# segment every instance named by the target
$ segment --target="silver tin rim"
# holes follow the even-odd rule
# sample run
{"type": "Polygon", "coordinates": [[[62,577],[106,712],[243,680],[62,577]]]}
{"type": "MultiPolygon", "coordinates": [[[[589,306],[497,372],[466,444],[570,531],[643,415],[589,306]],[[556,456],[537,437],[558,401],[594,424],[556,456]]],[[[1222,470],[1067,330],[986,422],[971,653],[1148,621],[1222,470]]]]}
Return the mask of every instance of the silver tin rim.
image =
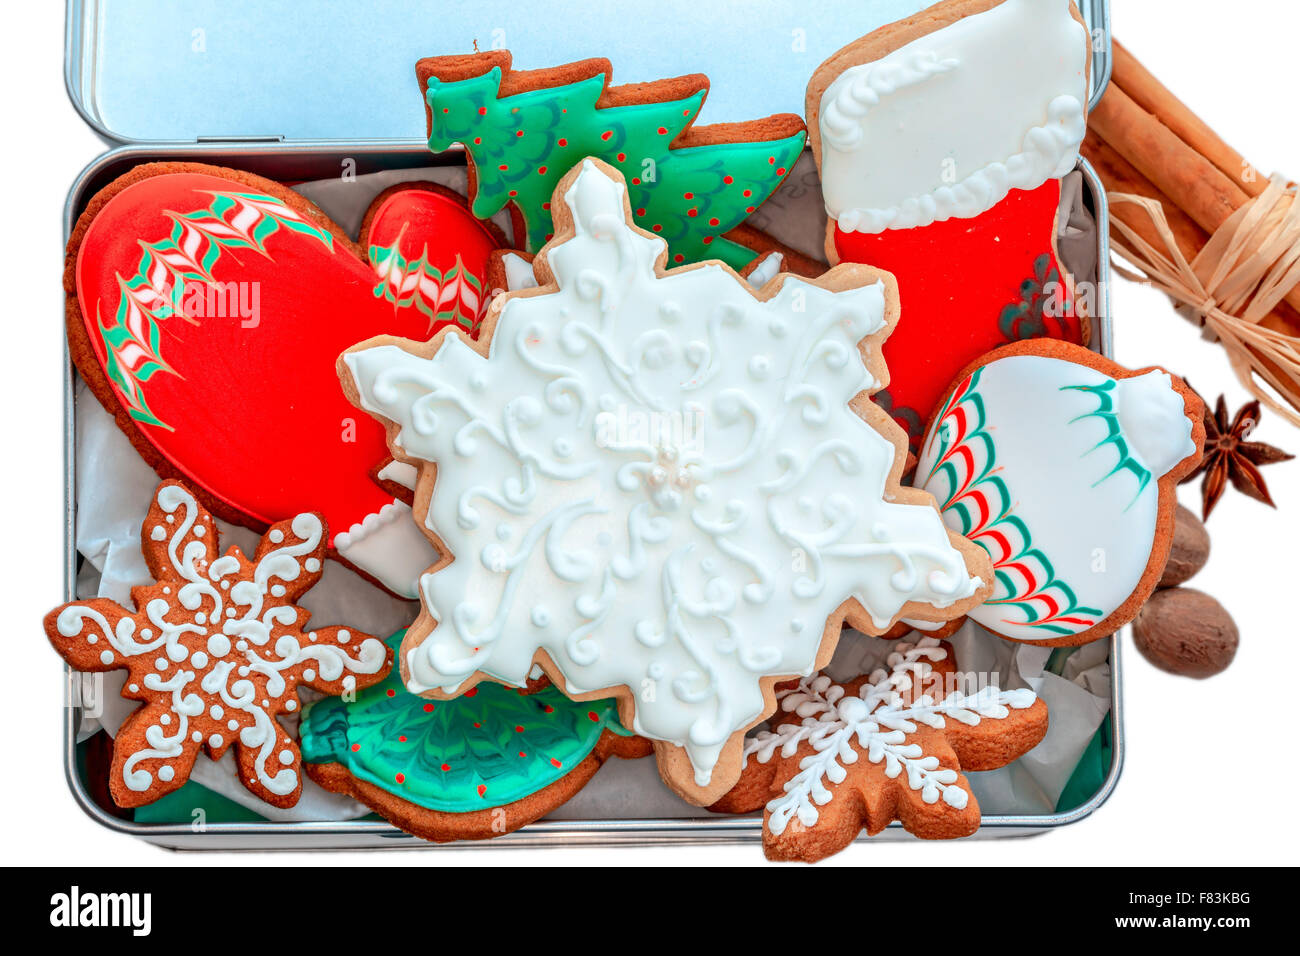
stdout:
{"type": "MultiPolygon", "coordinates": [[[[74,800],[86,815],[101,826],[173,850],[311,850],[428,848],[457,849],[680,845],[730,845],[761,842],[762,822],[759,816],[662,819],[593,820],[542,820],[491,840],[432,845],[383,821],[207,823],[200,828],[184,824],[143,824],[118,819],[101,808],[86,789],[77,768],[75,747],[78,712],[71,690],[71,669],[64,665],[64,773],[74,800]]],[[[64,210],[64,240],[69,237],[90,184],[112,165],[154,160],[219,162],[233,152],[243,161],[263,157],[317,156],[324,154],[377,157],[397,154],[431,159],[423,142],[362,141],[322,142],[249,147],[234,143],[167,144],[122,146],[102,154],[85,167],[73,183],[64,210]]],[[[1037,815],[1019,814],[985,815],[974,839],[1034,835],[1087,818],[1111,797],[1122,773],[1125,755],[1120,655],[1123,630],[1109,638],[1112,739],[1113,760],[1104,783],[1087,802],[1067,812],[1037,815]]],[[[75,377],[65,337],[63,350],[64,408],[64,600],[76,599],[75,377]]],[[[1108,358],[1114,353],[1110,301],[1110,261],[1107,229],[1098,229],[1099,351],[1108,358]]],[[[1093,167],[1081,158],[1078,167],[1088,182],[1098,222],[1108,222],[1106,193],[1093,167]]],[[[908,838],[897,821],[887,829],[892,838],[908,838]]],[[[858,842],[883,838],[859,835],[858,842]]]]}

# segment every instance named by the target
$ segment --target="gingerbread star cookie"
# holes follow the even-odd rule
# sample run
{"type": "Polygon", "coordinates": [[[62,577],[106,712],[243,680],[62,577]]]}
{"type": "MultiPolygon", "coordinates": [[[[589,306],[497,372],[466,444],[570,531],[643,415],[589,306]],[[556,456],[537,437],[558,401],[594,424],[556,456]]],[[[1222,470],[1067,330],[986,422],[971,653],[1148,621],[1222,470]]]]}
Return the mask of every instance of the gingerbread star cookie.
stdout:
{"type": "Polygon", "coordinates": [[[1006,765],[1036,746],[1047,732],[1048,710],[1030,689],[1005,690],[980,682],[979,675],[958,672],[949,644],[926,637],[914,643],[898,643],[882,668],[841,685],[820,674],[781,686],[777,693],[779,717],[773,718],[774,730],[763,730],[745,740],[745,767],[737,786],[710,809],[746,814],[765,806],[763,844],[768,859],[814,862],[846,848],[862,829],[874,835],[895,819],[918,838],[939,839],[968,836],[980,827],[980,810],[963,771],[992,770],[1006,765]]]}
{"type": "Polygon", "coordinates": [[[309,612],[293,604],[320,579],[328,530],[319,515],[307,512],[271,526],[251,559],[234,546],[221,556],[215,521],[186,486],[173,481],[161,484],[142,528],[142,550],[155,583],[133,588],[134,610],[103,598],[69,603],[47,614],[43,625],[55,649],[78,671],[127,670],[123,696],[143,704],[126,719],[115,738],[109,790],[115,802],[126,809],[152,802],[185,784],[200,750],[217,760],[234,744],[241,782],[248,790],[272,806],[289,807],[297,802],[302,786],[300,749],[276,718],[297,711],[299,684],[333,695],[364,688],[382,679],[391,670],[392,656],[380,639],[338,625],[307,631],[309,612]]]}

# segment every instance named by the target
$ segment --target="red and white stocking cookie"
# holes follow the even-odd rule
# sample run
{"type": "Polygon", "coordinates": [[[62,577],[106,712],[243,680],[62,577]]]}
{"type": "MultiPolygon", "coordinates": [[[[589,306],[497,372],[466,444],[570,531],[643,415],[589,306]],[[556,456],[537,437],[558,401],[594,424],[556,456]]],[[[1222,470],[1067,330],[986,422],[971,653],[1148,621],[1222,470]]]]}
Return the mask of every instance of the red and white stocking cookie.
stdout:
{"type": "Polygon", "coordinates": [[[919,430],[957,371],[983,353],[1008,341],[1045,336],[1079,343],[1084,335],[1056,249],[1061,177],[1073,170],[1085,130],[1089,88],[1090,36],[1071,0],[949,0],[851,43],[820,66],[808,89],[808,123],[829,219],[825,251],[830,262],[862,262],[892,272],[899,282],[902,322],[884,349],[892,383],[876,400],[919,442],[919,430]]]}

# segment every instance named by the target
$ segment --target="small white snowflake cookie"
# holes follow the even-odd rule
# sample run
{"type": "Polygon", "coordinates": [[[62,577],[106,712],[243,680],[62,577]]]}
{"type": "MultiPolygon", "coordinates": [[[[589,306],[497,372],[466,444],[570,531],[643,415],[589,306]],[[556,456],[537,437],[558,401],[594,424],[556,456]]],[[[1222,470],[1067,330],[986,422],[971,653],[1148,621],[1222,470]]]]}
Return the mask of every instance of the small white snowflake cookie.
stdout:
{"type": "Polygon", "coordinates": [[[320,580],[328,537],[324,521],[316,513],[304,513],[270,527],[251,559],[234,546],[221,556],[215,519],[183,484],[170,481],[160,485],[142,528],[142,551],[155,583],[132,588],[133,610],[105,598],[68,603],[47,614],[44,628],[55,649],[78,671],[127,671],[122,697],[140,702],[115,735],[109,789],[114,802],[125,809],[147,804],[184,785],[201,750],[217,760],[233,745],[241,784],[271,806],[288,807],[296,804],[302,788],[301,751],[277,718],[297,715],[299,684],[333,695],[362,689],[381,680],[391,669],[392,655],[381,639],[339,625],[307,630],[310,613],[293,603],[320,580]]]}
{"type": "Polygon", "coordinates": [[[771,713],[774,680],[811,673],[828,660],[846,618],[860,629],[881,634],[903,615],[945,622],[983,600],[991,577],[984,553],[945,529],[931,497],[898,487],[905,439],[867,399],[886,375],[878,349],[898,316],[893,279],[863,266],[845,266],[812,283],[789,275],[769,282],[760,293],[720,262],[665,271],[666,243],[632,225],[622,176],[606,165],[589,159],[567,176],[555,193],[556,237],[533,263],[539,287],[497,297],[477,343],[450,329],[424,344],[382,337],[356,346],[340,358],[340,377],[352,401],[387,424],[393,454],[421,466],[414,511],[444,558],[419,580],[424,610],[401,648],[403,675],[412,691],[448,698],[486,678],[522,687],[536,661],[570,697],[618,696],[625,725],[655,742],[664,779],[688,800],[707,804],[722,795],[739,775],[742,734],[771,713]]]}
{"type": "Polygon", "coordinates": [[[958,672],[949,644],[924,636],[914,643],[898,642],[881,669],[840,685],[820,674],[777,688],[778,714],[769,722],[776,728],[761,730],[744,742],[745,765],[738,785],[711,809],[744,814],[764,807],[764,851],[770,859],[814,862],[845,848],[863,829],[874,835],[895,819],[918,837],[933,839],[967,836],[980,827],[980,810],[963,772],[1002,768],[1038,744],[1047,731],[1047,706],[1029,689],[1003,690],[980,674],[958,672]]]}

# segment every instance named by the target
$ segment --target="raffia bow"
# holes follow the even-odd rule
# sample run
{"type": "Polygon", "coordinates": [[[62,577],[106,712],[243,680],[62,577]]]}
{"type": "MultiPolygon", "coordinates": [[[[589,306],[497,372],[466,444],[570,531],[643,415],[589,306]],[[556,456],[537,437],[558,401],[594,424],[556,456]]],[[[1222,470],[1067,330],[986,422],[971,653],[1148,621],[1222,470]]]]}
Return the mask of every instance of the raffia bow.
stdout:
{"type": "Polygon", "coordinates": [[[1110,204],[1133,204],[1145,210],[1165,248],[1157,249],[1126,224],[1112,217],[1111,224],[1114,251],[1141,271],[1139,275],[1116,265],[1119,274],[1162,290],[1178,304],[1180,313],[1202,327],[1206,336],[1222,345],[1239,380],[1258,399],[1300,428],[1300,337],[1262,324],[1293,287],[1300,285],[1300,201],[1296,187],[1275,174],[1265,192],[1245,204],[1229,217],[1190,263],[1182,253],[1159,201],[1130,193],[1109,193],[1110,204]],[[1263,380],[1292,407],[1286,408],[1261,386],[1263,380]]]}

